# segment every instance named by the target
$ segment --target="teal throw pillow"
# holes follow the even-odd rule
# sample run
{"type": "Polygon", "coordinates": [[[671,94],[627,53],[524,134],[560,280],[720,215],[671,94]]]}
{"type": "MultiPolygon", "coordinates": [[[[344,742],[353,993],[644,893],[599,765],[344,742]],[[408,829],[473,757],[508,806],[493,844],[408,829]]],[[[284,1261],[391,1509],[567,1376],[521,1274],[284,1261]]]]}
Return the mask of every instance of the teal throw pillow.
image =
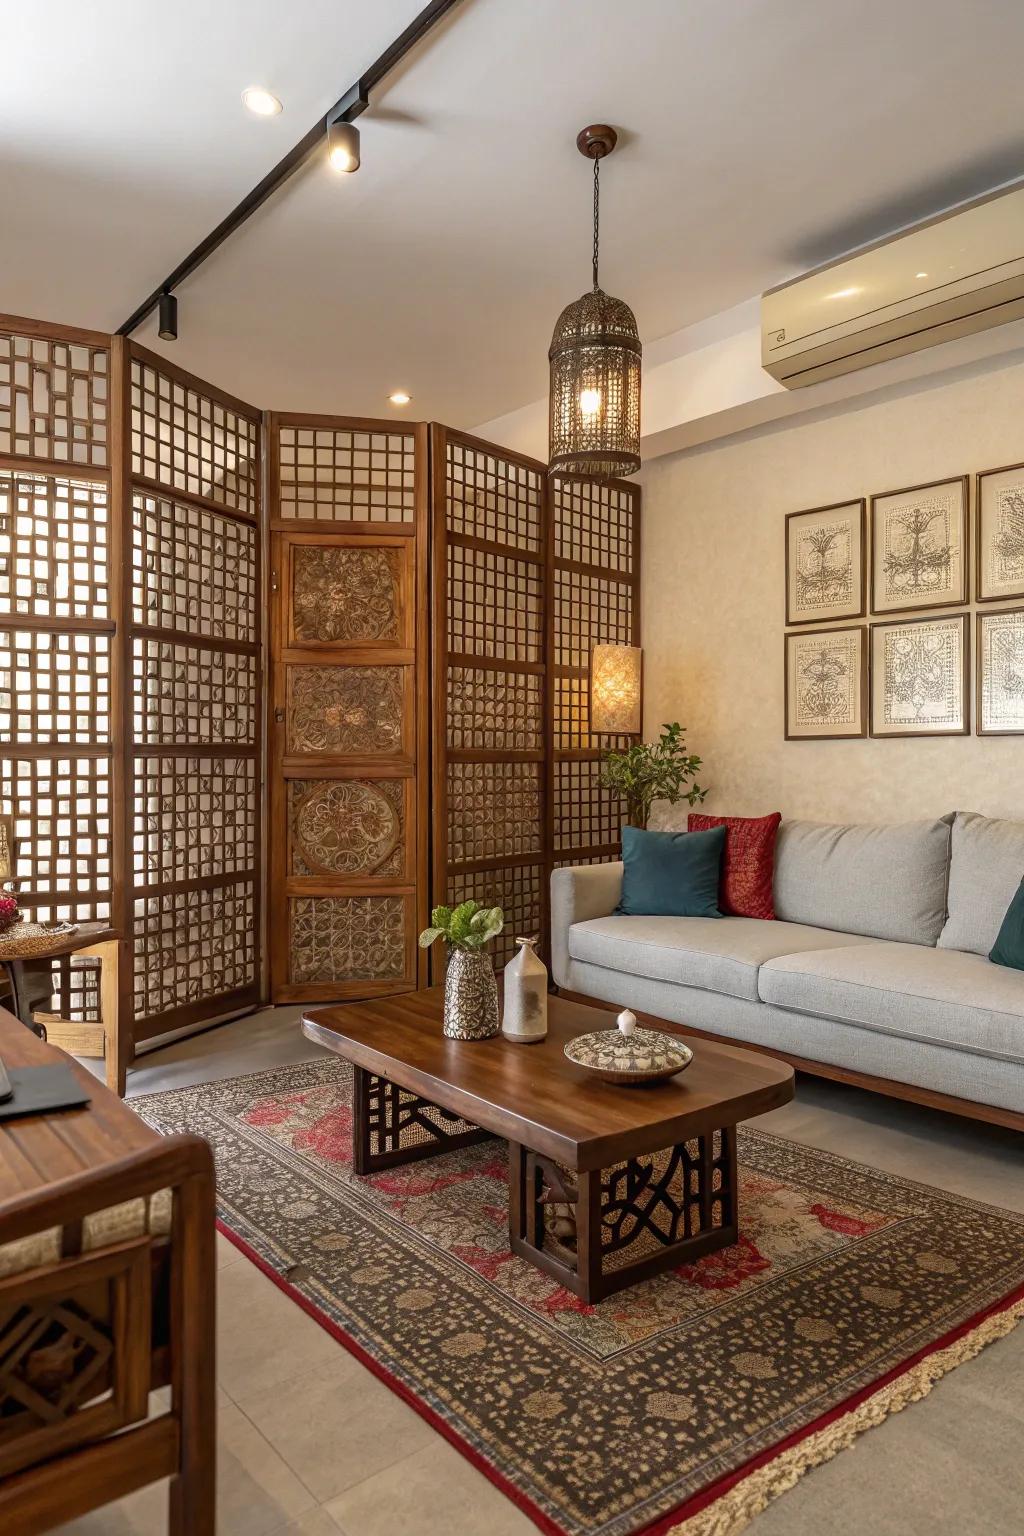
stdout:
{"type": "Polygon", "coordinates": [[[989,955],[989,959],[996,964],[1024,971],[1024,881],[1022,881],[1007,910],[994,946],[989,955]]]}
{"type": "Polygon", "coordinates": [[[718,903],[719,875],[727,830],[724,825],[704,831],[674,833],[623,827],[623,881],[621,898],[615,912],[626,915],[659,915],[721,918],[718,903]]]}

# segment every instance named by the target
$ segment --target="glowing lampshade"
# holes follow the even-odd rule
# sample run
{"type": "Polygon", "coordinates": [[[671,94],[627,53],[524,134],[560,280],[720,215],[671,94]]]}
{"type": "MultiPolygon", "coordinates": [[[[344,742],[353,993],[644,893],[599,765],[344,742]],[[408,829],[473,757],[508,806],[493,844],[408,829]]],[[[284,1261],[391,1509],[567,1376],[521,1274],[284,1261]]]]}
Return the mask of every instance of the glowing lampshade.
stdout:
{"type": "Polygon", "coordinates": [[[599,644],[593,647],[591,660],[590,729],[594,734],[638,735],[642,728],[641,711],[642,650],[638,647],[599,644]]]}

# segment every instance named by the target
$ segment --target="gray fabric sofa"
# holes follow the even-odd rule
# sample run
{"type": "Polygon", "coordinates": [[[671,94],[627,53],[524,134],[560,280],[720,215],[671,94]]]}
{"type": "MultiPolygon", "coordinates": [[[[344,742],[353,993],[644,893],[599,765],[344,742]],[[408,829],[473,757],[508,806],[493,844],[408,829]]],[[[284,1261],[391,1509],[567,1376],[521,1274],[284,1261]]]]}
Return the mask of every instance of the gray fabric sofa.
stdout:
{"type": "Polygon", "coordinates": [[[958,812],[937,820],[878,826],[782,821],[776,848],[773,890],[776,921],[615,915],[622,881],[622,863],[562,868],[551,875],[552,971],[558,988],[728,1039],[761,1046],[840,1075],[884,1080],[888,1090],[913,1098],[945,1097],[964,1102],[945,1106],[1014,1124],[1024,1113],[1024,973],[994,965],[987,959],[1005,912],[1024,875],[1024,824],[958,812]]]}

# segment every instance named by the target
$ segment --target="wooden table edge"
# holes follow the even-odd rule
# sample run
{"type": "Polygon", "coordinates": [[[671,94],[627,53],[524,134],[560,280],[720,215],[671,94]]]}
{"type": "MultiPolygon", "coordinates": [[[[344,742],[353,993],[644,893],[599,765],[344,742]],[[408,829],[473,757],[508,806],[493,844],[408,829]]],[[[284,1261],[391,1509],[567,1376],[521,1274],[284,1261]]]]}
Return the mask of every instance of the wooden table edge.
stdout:
{"type": "MultiPolygon", "coordinates": [[[[526,1133],[518,1142],[577,1171],[594,1171],[631,1156],[648,1154],[726,1126],[734,1126],[791,1101],[795,1094],[795,1070],[783,1060],[758,1056],[758,1065],[769,1063],[778,1073],[777,1080],[759,1085],[738,1096],[691,1110],[627,1132],[618,1131],[580,1141],[563,1135],[542,1123],[516,1115],[526,1133]]],[[[361,1068],[393,1082],[431,1102],[437,1102],[438,1082],[436,1074],[427,1073],[363,1042],[354,1040],[305,1013],[300,1020],[302,1032],[308,1039],[361,1068]]],[[[499,1113],[489,1102],[446,1080],[444,1107],[506,1141],[514,1141],[505,1124],[498,1125],[499,1113]]],[[[657,1088],[624,1087],[619,1090],[625,1094],[657,1092],[657,1088]]]]}

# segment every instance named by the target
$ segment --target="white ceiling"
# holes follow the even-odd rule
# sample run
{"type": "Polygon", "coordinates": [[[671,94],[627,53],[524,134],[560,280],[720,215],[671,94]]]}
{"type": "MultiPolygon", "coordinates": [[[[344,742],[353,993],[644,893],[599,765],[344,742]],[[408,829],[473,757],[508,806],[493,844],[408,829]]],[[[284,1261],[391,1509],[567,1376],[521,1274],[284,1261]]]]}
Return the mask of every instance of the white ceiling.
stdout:
{"type": "MultiPolygon", "coordinates": [[[[579,127],[608,119],[621,130],[620,148],[603,172],[603,285],[632,303],[646,342],[720,311],[812,264],[1024,172],[1019,76],[1024,49],[1024,5],[1003,0],[494,0],[466,0],[379,92],[362,120],[362,170],[339,178],[320,159],[295,178],[179,290],[180,341],[160,344],[150,322],[138,338],[260,406],[387,416],[387,393],[401,385],[415,397],[405,414],[471,427],[546,392],[546,349],[558,310],[589,285],[590,171],[573,146],[579,127]]],[[[52,0],[0,10],[0,310],[112,330],[310,126],[420,9],[423,0],[125,0],[52,0]],[[255,119],[239,103],[242,88],[266,84],[286,105],[279,118],[255,119]]]]}

